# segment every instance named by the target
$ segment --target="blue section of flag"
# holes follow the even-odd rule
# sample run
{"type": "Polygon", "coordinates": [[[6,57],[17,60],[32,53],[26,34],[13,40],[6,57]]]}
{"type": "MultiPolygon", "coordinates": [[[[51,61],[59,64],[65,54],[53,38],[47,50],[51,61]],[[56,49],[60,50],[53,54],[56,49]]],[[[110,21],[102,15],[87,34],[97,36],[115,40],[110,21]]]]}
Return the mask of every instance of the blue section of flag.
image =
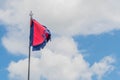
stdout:
{"type": "Polygon", "coordinates": [[[33,46],[32,50],[35,51],[37,51],[44,48],[46,45],[47,41],[45,41],[41,44],[36,46],[33,46]]]}
{"type": "Polygon", "coordinates": [[[31,20],[30,33],[30,46],[32,46],[33,41],[33,37],[34,29],[33,31],[34,27],[33,29],[34,25],[32,20],[31,20]]]}

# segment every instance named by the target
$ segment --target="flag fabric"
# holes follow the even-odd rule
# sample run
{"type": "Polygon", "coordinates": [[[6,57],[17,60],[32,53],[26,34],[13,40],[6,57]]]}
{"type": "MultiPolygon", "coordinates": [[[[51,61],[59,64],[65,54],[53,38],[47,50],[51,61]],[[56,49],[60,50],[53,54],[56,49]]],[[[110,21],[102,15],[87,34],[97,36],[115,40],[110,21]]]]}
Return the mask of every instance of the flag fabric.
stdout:
{"type": "Polygon", "coordinates": [[[31,19],[30,33],[30,46],[32,46],[32,50],[34,51],[39,50],[45,47],[46,43],[51,39],[51,34],[49,30],[48,31],[47,27],[41,24],[34,19],[31,19]]]}

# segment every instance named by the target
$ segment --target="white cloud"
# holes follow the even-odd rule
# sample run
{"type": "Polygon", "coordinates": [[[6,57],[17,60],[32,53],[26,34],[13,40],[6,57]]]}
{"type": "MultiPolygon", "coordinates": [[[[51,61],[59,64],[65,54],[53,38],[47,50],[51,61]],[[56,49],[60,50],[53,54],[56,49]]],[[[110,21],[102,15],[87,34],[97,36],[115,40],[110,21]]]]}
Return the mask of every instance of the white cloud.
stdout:
{"type": "Polygon", "coordinates": [[[11,42],[11,37],[13,41],[20,42],[21,44],[22,45],[27,43],[28,36],[29,32],[29,14],[30,10],[32,10],[34,14],[35,19],[36,19],[43,24],[49,27],[49,28],[52,32],[52,33],[66,36],[70,36],[81,35],[87,35],[94,34],[94,35],[103,33],[118,29],[120,29],[119,25],[120,21],[120,15],[119,4],[119,0],[112,0],[108,1],[102,0],[90,0],[92,1],[86,0],[43,0],[33,0],[35,1],[29,0],[19,0],[21,1],[15,0],[10,0],[12,1],[6,0],[0,9],[0,21],[6,24],[7,34],[7,38],[6,35],[3,39],[3,43],[7,49],[13,53],[20,52],[24,53],[27,52],[23,50],[23,52],[19,50],[14,51],[13,49],[15,44],[14,42],[11,42]],[[11,44],[9,45],[11,46],[6,46],[7,43],[11,44]],[[11,30],[11,28],[13,29],[15,30],[11,30]],[[13,34],[15,35],[10,35],[13,34]]]}
{"type": "Polygon", "coordinates": [[[106,75],[105,74],[110,72],[114,70],[114,66],[111,64],[115,62],[115,61],[112,57],[108,56],[104,58],[98,63],[94,63],[91,69],[92,69],[93,73],[97,75],[98,75],[98,80],[102,80],[102,77],[106,75]]]}
{"type": "MultiPolygon", "coordinates": [[[[113,66],[114,60],[112,57],[108,56],[104,58],[99,62],[96,62],[91,68],[89,65],[83,58],[82,55],[74,56],[76,57],[72,58],[51,52],[50,50],[45,49],[42,54],[41,58],[38,58],[32,57],[31,62],[31,80],[41,80],[40,77],[44,77],[48,80],[92,80],[92,76],[97,75],[99,79],[98,80],[102,79],[103,75],[108,73],[109,72],[113,70],[113,66]]],[[[26,59],[15,62],[11,62],[11,63],[8,68],[10,80],[26,80],[27,78],[27,59],[26,59]]]]}
{"type": "Polygon", "coordinates": [[[79,53],[79,51],[77,49],[77,45],[73,39],[69,37],[59,37],[52,39],[52,41],[51,42],[47,44],[47,48],[48,48],[54,52],[58,54],[60,54],[66,56],[73,57],[79,53]]]}
{"type": "MultiPolygon", "coordinates": [[[[54,39],[53,38],[53,42],[50,42],[49,45],[46,46],[46,48],[40,51],[36,52],[32,52],[31,67],[31,80],[42,80],[41,77],[44,77],[49,80],[92,80],[92,76],[97,75],[98,77],[98,79],[102,79],[103,75],[106,74],[114,69],[113,62],[114,64],[114,60],[112,57],[108,56],[104,58],[99,62],[96,62],[91,66],[90,67],[88,62],[84,60],[83,55],[81,55],[77,49],[77,46],[72,38],[66,37],[59,37],[54,39]],[[36,54],[37,52],[37,57],[32,57],[36,54]]],[[[17,61],[19,62],[14,62],[14,61],[10,63],[8,67],[9,75],[10,80],[26,80],[27,78],[27,69],[28,59],[24,59],[22,60],[17,61]]]]}
{"type": "Polygon", "coordinates": [[[45,1],[37,0],[32,1],[28,0],[22,0],[20,1],[14,0],[6,2],[6,4],[5,9],[1,9],[0,12],[3,16],[0,17],[1,20],[5,21],[5,23],[10,24],[20,24],[20,22],[23,22],[23,25],[27,23],[28,15],[30,10],[33,10],[35,17],[39,18],[40,21],[47,24],[48,25],[50,25],[54,32],[57,34],[75,35],[80,33],[85,35],[92,34],[99,34],[103,32],[109,31],[118,28],[120,28],[118,25],[120,21],[119,16],[120,11],[118,7],[119,6],[118,2],[120,1],[116,0],[112,1],[96,0],[89,1],[89,0],[67,0],[55,0],[57,1],[51,0],[43,0],[45,1]],[[115,25],[110,25],[112,24],[117,24],[115,25]],[[68,32],[72,31],[71,32],[71,33],[68,32]],[[11,20],[12,19],[14,20],[11,20]],[[67,29],[64,29],[65,28],[67,29]]]}
{"type": "MultiPolygon", "coordinates": [[[[55,54],[48,50],[44,50],[44,53],[42,53],[41,59],[37,58],[32,58],[31,63],[31,80],[40,80],[40,76],[44,76],[45,77],[49,80],[75,80],[80,77],[83,79],[87,79],[87,78],[89,79],[91,75],[89,74],[91,73],[88,74],[87,67],[88,69],[88,64],[84,61],[81,55],[78,56],[72,59],[66,56],[61,55],[59,54],[55,54]],[[85,78],[82,74],[83,73],[85,73],[89,75],[88,76],[86,74],[85,78]],[[82,63],[82,67],[81,65],[82,63]]],[[[10,79],[13,80],[17,78],[20,78],[16,80],[26,80],[27,72],[26,74],[27,66],[27,59],[24,60],[22,60],[18,62],[13,62],[10,64],[8,69],[10,73],[10,79]],[[20,67],[21,66],[23,67],[20,67]]]]}

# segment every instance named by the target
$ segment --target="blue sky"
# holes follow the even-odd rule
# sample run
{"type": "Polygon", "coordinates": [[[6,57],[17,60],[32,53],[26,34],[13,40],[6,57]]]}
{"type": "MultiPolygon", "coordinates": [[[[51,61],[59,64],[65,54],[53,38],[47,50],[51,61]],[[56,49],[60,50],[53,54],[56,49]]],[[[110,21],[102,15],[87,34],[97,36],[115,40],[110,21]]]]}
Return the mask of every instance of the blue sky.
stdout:
{"type": "Polygon", "coordinates": [[[56,1],[50,0],[36,0],[32,1],[28,0],[10,0],[12,1],[6,0],[0,0],[4,3],[0,7],[0,45],[0,80],[26,80],[27,72],[28,49],[29,27],[29,13],[32,9],[34,15],[33,16],[36,20],[42,24],[46,25],[50,30],[52,34],[52,41],[48,43],[44,49],[40,51],[35,52],[31,52],[32,61],[31,64],[31,80],[111,80],[116,79],[114,80],[119,80],[120,72],[120,58],[119,60],[120,55],[120,51],[119,47],[120,43],[120,19],[119,0],[110,1],[98,0],[99,1],[93,0],[92,1],[86,0],[54,0],[56,1]]]}
{"type": "Polygon", "coordinates": [[[118,75],[120,68],[120,63],[119,65],[120,58],[119,60],[120,54],[119,56],[120,51],[119,47],[120,35],[119,37],[120,33],[120,31],[119,30],[115,31],[117,30],[113,31],[112,32],[99,35],[91,36],[84,36],[86,37],[82,36],[76,36],[74,39],[78,42],[76,43],[81,44],[77,46],[79,47],[77,48],[82,49],[86,51],[83,51],[83,55],[85,55],[85,60],[86,60],[91,64],[95,63],[94,62],[94,61],[98,61],[103,57],[107,55],[111,55],[115,57],[116,59],[116,63],[114,64],[116,67],[116,69],[110,74],[104,77],[103,80],[112,80],[114,79],[119,80],[119,73],[118,75]]]}
{"type": "MultiPolygon", "coordinates": [[[[9,64],[12,60],[17,61],[20,59],[24,58],[26,56],[15,56],[11,54],[10,55],[10,51],[9,53],[3,45],[1,39],[0,41],[0,48],[1,50],[0,55],[1,53],[0,60],[0,76],[1,80],[9,80],[8,76],[9,72],[7,70],[7,66],[8,68],[9,64]]],[[[2,38],[6,32],[5,27],[4,29],[5,26],[4,25],[0,25],[1,28],[0,33],[0,38],[2,38]]]]}
{"type": "MultiPolygon", "coordinates": [[[[101,58],[107,55],[112,55],[117,57],[118,60],[120,55],[119,54],[120,51],[119,48],[120,35],[119,37],[120,32],[119,30],[117,31],[112,31],[112,32],[99,35],[95,35],[94,37],[94,35],[86,36],[76,36],[74,39],[81,45],[78,45],[79,50],[80,49],[81,49],[85,50],[83,49],[87,50],[82,53],[86,53],[84,54],[88,55],[88,57],[92,57],[94,60],[95,55],[97,58],[98,57],[97,59],[99,60],[101,58]],[[96,55],[100,55],[98,56],[96,56],[96,55]]],[[[89,58],[88,62],[90,60],[89,58]]],[[[91,64],[93,62],[92,60],[91,64]]]]}

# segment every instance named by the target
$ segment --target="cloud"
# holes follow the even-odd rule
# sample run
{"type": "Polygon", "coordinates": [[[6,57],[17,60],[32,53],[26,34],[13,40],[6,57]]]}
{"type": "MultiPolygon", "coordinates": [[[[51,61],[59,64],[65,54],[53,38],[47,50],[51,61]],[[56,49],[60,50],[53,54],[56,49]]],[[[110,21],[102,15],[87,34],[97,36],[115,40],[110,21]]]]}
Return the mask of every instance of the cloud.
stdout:
{"type": "MultiPolygon", "coordinates": [[[[48,44],[45,49],[42,50],[37,52],[32,52],[31,61],[31,80],[44,80],[41,78],[44,78],[48,80],[92,80],[92,77],[97,75],[98,77],[98,78],[102,79],[103,75],[106,74],[114,69],[114,64],[113,66],[114,60],[115,59],[110,56],[108,56],[102,59],[101,61],[97,62],[95,62],[91,67],[90,64],[86,61],[85,61],[83,56],[77,48],[77,45],[73,39],[69,37],[56,37],[58,38],[54,38],[52,42],[48,43],[48,44]]],[[[12,61],[9,65],[8,67],[9,75],[10,80],[26,80],[27,78],[27,68],[28,60],[27,58],[25,59],[17,61],[19,62],[12,61]]]]}
{"type": "Polygon", "coordinates": [[[24,46],[24,44],[28,44],[29,26],[29,12],[32,10],[34,14],[34,16],[33,17],[43,24],[46,25],[50,29],[53,34],[63,36],[68,36],[70,37],[78,35],[96,35],[112,31],[113,30],[118,30],[120,29],[119,25],[120,21],[120,15],[119,4],[119,0],[109,1],[101,0],[95,1],[97,0],[88,1],[90,0],[43,0],[33,0],[35,1],[29,0],[19,0],[21,1],[15,0],[10,0],[12,1],[10,1],[8,0],[4,1],[4,5],[1,5],[0,12],[0,22],[6,25],[7,32],[3,38],[2,41],[3,41],[3,45],[12,53],[14,53],[18,52],[23,54],[24,53],[25,55],[26,51],[24,50],[22,51],[18,50],[22,48],[23,47],[17,48],[14,52],[14,47],[16,44],[10,40],[16,41],[14,42],[19,43],[20,43],[20,46],[24,46]],[[7,43],[9,43],[9,46],[6,46],[7,43]]]}
{"type": "Polygon", "coordinates": [[[56,53],[59,54],[66,56],[73,57],[79,53],[78,48],[77,50],[77,45],[74,40],[70,37],[57,37],[53,39],[52,40],[52,41],[47,44],[46,48],[49,48],[51,51],[56,53]]]}
{"type": "MultiPolygon", "coordinates": [[[[42,50],[37,52],[32,52],[31,67],[31,80],[42,80],[42,78],[44,78],[48,80],[92,80],[92,77],[97,75],[98,77],[98,79],[102,79],[103,75],[108,73],[112,71],[114,68],[114,64],[113,66],[114,60],[114,58],[110,56],[107,56],[98,62],[96,62],[92,65],[90,67],[90,64],[85,60],[83,56],[77,48],[77,45],[73,39],[69,37],[57,37],[52,40],[52,42],[49,42],[45,49],[42,50]]],[[[10,80],[26,80],[27,78],[27,69],[28,59],[25,59],[21,60],[17,61],[19,62],[12,61],[9,65],[8,67],[9,75],[10,80]]]]}
{"type": "Polygon", "coordinates": [[[98,80],[102,80],[102,78],[105,74],[110,72],[114,70],[114,66],[112,65],[110,65],[116,61],[112,58],[113,57],[108,56],[104,58],[98,63],[94,63],[91,69],[92,69],[93,73],[97,75],[98,75],[98,80]]]}
{"type": "Polygon", "coordinates": [[[23,0],[19,1],[15,0],[9,1],[10,0],[6,1],[5,9],[1,9],[0,12],[3,16],[0,17],[1,20],[8,24],[20,24],[20,22],[23,22],[23,25],[27,23],[28,15],[30,10],[32,10],[37,18],[39,20],[43,23],[44,23],[50,26],[50,27],[54,33],[62,35],[70,35],[68,36],[79,34],[87,35],[92,34],[100,34],[104,32],[108,32],[115,29],[119,29],[120,27],[118,26],[120,21],[120,17],[119,15],[120,11],[118,7],[119,7],[118,0],[112,1],[113,0],[109,1],[99,0],[100,1],[92,0],[93,1],[85,0],[65,0],[55,0],[57,1],[51,0],[43,0],[45,1],[36,0],[32,1],[28,0],[23,0]],[[11,20],[12,19],[14,20],[11,20]],[[64,29],[65,28],[67,29],[64,29]],[[69,33],[70,32],[72,33],[69,33]]]}
{"type": "MultiPolygon", "coordinates": [[[[55,79],[64,80],[75,80],[80,77],[78,74],[82,74],[83,73],[81,72],[88,73],[86,70],[88,65],[83,59],[81,55],[80,55],[77,57],[73,59],[70,59],[69,57],[58,54],[55,54],[48,50],[45,50],[40,59],[38,58],[32,58],[31,63],[31,80],[40,80],[40,76],[43,76],[49,80],[57,80],[55,79]],[[80,65],[82,64],[83,66],[80,65]]],[[[18,80],[26,80],[27,76],[26,78],[27,67],[26,63],[27,65],[27,59],[23,60],[18,61],[20,62],[13,62],[10,64],[8,69],[10,73],[10,76],[11,80],[17,79],[18,80]],[[20,75],[20,79],[19,77],[20,75]],[[21,66],[23,67],[20,67],[21,66]],[[20,70],[17,70],[18,69],[20,70]]],[[[81,76],[82,78],[86,78],[87,77],[82,77],[82,75],[81,76]]],[[[89,75],[88,76],[89,78],[89,75]]]]}
{"type": "MultiPolygon", "coordinates": [[[[46,49],[46,50],[43,51],[41,58],[38,58],[32,57],[31,62],[31,80],[42,80],[41,77],[43,77],[47,79],[48,80],[92,80],[92,77],[96,75],[98,76],[98,80],[102,79],[103,75],[106,74],[114,69],[113,62],[114,64],[114,59],[112,57],[108,56],[104,58],[99,62],[97,62],[90,67],[88,62],[86,62],[82,56],[83,55],[74,56],[76,57],[72,58],[51,52],[51,51],[46,49]]],[[[10,80],[26,80],[27,78],[27,63],[28,59],[24,59],[17,62],[11,62],[8,68],[10,80]]]]}

